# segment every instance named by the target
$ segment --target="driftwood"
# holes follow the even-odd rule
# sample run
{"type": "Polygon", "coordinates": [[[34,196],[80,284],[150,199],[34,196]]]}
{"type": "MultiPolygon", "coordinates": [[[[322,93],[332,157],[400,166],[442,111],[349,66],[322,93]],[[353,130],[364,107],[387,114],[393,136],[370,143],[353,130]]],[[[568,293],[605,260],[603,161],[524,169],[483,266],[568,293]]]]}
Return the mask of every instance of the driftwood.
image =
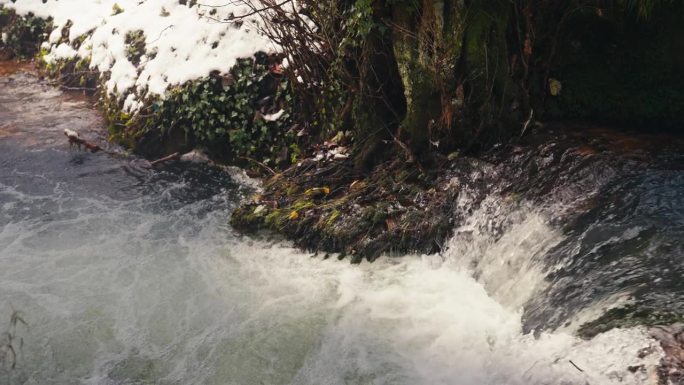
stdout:
{"type": "MultiPolygon", "coordinates": [[[[81,146],[82,146],[93,153],[100,152],[100,151],[111,155],[121,155],[114,152],[108,151],[104,149],[98,145],[81,138],[79,134],[75,131],[70,129],[65,129],[64,134],[68,139],[70,146],[77,145],[80,150],[81,146]]],[[[169,161],[178,160],[181,158],[181,154],[179,152],[175,152],[175,153],[153,161],[149,162],[149,165],[153,167],[155,166],[169,161]]]]}
{"type": "Polygon", "coordinates": [[[88,150],[94,153],[100,151],[104,151],[99,145],[89,142],[81,138],[77,132],[69,129],[65,129],[64,132],[65,136],[68,138],[70,146],[76,144],[79,148],[83,146],[88,150]]]}
{"type": "Polygon", "coordinates": [[[180,155],[181,156],[179,152],[176,152],[172,154],[156,160],[150,162],[150,166],[155,166],[162,163],[173,160],[176,160],[180,159],[180,155]]]}

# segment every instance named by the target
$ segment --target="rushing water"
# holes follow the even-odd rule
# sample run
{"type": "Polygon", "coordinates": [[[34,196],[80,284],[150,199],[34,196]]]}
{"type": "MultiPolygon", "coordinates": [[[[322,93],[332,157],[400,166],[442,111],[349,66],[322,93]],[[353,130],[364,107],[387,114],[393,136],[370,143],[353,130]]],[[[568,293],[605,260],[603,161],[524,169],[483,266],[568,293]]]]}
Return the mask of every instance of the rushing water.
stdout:
{"type": "MultiPolygon", "coordinates": [[[[14,371],[6,363],[0,370],[0,384],[566,384],[649,384],[661,351],[641,328],[617,329],[585,341],[572,335],[573,327],[556,328],[574,312],[592,319],[619,293],[632,293],[626,284],[615,290],[598,275],[595,289],[562,285],[565,270],[588,268],[582,263],[563,260],[574,255],[594,255],[603,248],[622,244],[600,232],[624,233],[625,240],[636,239],[649,230],[663,239],[672,236],[657,231],[657,220],[682,226],[682,172],[668,175],[664,181],[647,180],[630,190],[644,201],[659,200],[660,207],[673,206],[672,218],[644,215],[642,222],[615,229],[596,229],[616,223],[573,217],[577,224],[569,233],[553,218],[570,202],[537,202],[494,189],[469,210],[475,199],[462,193],[458,206],[466,214],[442,256],[407,256],[354,266],[334,258],[324,260],[288,247],[286,243],[238,236],[228,225],[230,210],[252,190],[235,175],[187,166],[154,171],[135,158],[84,153],[68,146],[60,131],[72,127],[90,138],[102,138],[102,123],[86,99],[61,94],[28,74],[0,77],[0,331],[8,327],[13,309],[20,310],[29,327],[17,326],[16,335],[24,339],[14,371]],[[638,350],[652,345],[655,352],[639,359],[638,350]],[[647,369],[632,373],[626,368],[643,364],[647,369]],[[547,324],[549,331],[525,333],[531,326],[540,331],[547,324]]],[[[678,289],[671,284],[657,294],[671,302],[678,289]]],[[[651,252],[669,257],[680,244],[670,242],[670,248],[651,252]]],[[[496,173],[483,167],[481,174],[496,173]]]]}

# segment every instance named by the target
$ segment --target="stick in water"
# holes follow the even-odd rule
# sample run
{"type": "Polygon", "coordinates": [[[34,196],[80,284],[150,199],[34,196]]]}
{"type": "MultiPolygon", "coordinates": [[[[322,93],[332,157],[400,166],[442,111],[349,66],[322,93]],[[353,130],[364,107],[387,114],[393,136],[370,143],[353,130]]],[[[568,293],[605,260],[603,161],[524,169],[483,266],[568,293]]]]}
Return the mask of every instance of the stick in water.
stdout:
{"type": "Polygon", "coordinates": [[[70,145],[76,144],[79,148],[79,150],[82,145],[87,149],[94,153],[103,150],[100,146],[89,142],[81,138],[77,132],[70,129],[65,129],[64,132],[65,136],[68,138],[70,145]]]}
{"type": "Polygon", "coordinates": [[[583,372],[584,372],[581,368],[576,365],[572,360],[569,360],[569,361],[578,371],[583,372]]]}
{"type": "Polygon", "coordinates": [[[172,160],[177,160],[181,157],[179,152],[176,152],[172,154],[156,160],[149,163],[152,166],[172,160]]]}

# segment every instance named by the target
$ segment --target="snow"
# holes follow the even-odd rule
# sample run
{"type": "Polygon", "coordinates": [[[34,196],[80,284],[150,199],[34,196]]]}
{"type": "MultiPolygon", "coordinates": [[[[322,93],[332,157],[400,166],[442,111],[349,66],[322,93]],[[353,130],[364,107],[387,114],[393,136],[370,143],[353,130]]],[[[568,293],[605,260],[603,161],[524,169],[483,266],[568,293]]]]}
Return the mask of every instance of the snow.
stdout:
{"type": "Polygon", "coordinates": [[[277,112],[272,114],[265,115],[264,114],[263,119],[270,122],[276,121],[282,117],[282,116],[285,112],[286,111],[282,109],[277,112]]]}
{"type": "Polygon", "coordinates": [[[77,132],[67,128],[65,129],[64,130],[64,134],[71,139],[72,138],[76,139],[80,139],[80,137],[78,133],[77,132]]]}
{"type": "Polygon", "coordinates": [[[43,58],[49,63],[55,62],[62,59],[69,59],[77,56],[77,51],[75,50],[69,45],[65,43],[63,43],[55,47],[51,46],[50,52],[43,58]]]}
{"type": "Polygon", "coordinates": [[[152,95],[162,97],[169,88],[207,75],[212,71],[227,73],[239,58],[250,57],[258,51],[273,52],[279,48],[259,32],[258,24],[261,17],[257,15],[242,19],[242,23],[221,22],[231,15],[239,16],[250,12],[250,8],[241,1],[205,0],[191,8],[174,0],[21,0],[14,3],[9,0],[0,0],[5,7],[14,9],[20,14],[32,13],[43,18],[52,17],[56,28],[49,35],[47,48],[49,52],[45,59],[49,62],[75,57],[90,58],[91,68],[110,75],[105,85],[108,92],[125,101],[127,112],[136,112],[142,105],[141,100],[152,95]],[[142,30],[145,36],[147,56],[142,57],[138,66],[131,63],[127,57],[126,32],[142,30]],[[62,29],[71,20],[68,39],[70,44],[83,35],[92,32],[81,44],[77,50],[68,44],[58,44],[62,29]],[[115,4],[124,11],[114,15],[115,4]],[[217,10],[214,15],[209,14],[212,9],[217,10]]]}

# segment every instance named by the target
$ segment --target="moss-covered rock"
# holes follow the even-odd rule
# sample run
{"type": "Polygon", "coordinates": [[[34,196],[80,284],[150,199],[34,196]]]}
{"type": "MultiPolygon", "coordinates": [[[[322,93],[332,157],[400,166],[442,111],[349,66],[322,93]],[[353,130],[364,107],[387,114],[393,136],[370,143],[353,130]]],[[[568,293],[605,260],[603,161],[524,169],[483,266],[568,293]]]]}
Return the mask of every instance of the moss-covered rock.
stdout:
{"type": "Polygon", "coordinates": [[[384,253],[435,252],[440,250],[440,246],[450,234],[451,206],[457,191],[445,187],[448,178],[420,177],[421,172],[417,166],[398,161],[385,163],[377,166],[366,177],[357,173],[352,161],[348,159],[321,163],[308,159],[265,181],[264,192],[233,212],[231,223],[235,228],[248,233],[266,229],[287,236],[304,249],[338,253],[342,256],[349,256],[351,261],[357,263],[365,259],[372,261],[384,253]],[[426,190],[425,186],[434,183],[438,188],[426,190]]]}

